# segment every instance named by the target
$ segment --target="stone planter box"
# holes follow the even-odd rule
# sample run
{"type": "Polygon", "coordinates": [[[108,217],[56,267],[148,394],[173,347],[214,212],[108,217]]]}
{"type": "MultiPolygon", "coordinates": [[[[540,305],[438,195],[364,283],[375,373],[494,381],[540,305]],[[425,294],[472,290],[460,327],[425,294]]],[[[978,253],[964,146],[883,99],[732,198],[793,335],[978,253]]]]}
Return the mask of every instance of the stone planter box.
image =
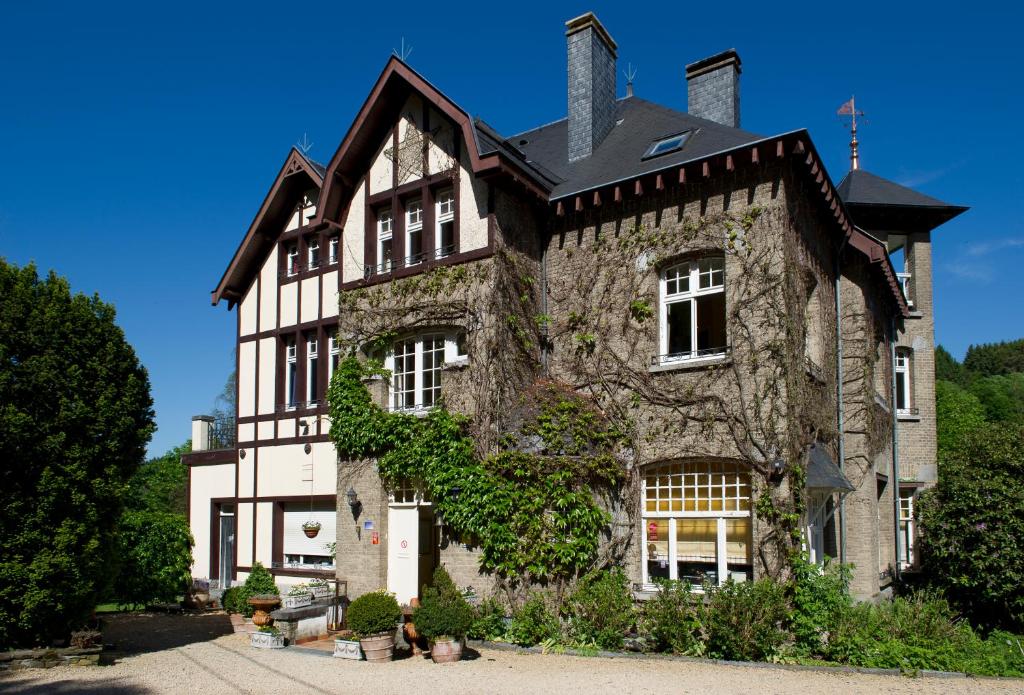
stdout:
{"type": "Polygon", "coordinates": [[[311,605],[313,598],[313,594],[309,593],[298,595],[286,595],[282,597],[282,607],[286,609],[300,608],[311,605]]]}
{"type": "Polygon", "coordinates": [[[359,641],[342,639],[336,639],[333,656],[337,658],[341,658],[353,660],[361,660],[362,655],[359,641]]]}
{"type": "Polygon", "coordinates": [[[334,594],[333,588],[329,586],[316,586],[310,587],[311,592],[314,599],[332,598],[334,594]]]}
{"type": "Polygon", "coordinates": [[[280,649],[285,647],[285,639],[283,634],[278,634],[266,632],[258,632],[251,633],[251,646],[260,649],[280,649]]]}

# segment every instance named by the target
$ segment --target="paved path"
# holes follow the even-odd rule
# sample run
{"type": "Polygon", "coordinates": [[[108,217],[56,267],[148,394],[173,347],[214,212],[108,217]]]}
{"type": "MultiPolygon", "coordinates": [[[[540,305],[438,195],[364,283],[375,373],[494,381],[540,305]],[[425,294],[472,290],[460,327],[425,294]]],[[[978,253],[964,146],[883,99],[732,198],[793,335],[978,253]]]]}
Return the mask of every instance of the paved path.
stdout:
{"type": "Polygon", "coordinates": [[[199,641],[179,644],[191,630],[181,628],[181,618],[162,618],[149,621],[149,635],[175,636],[169,647],[159,648],[156,639],[138,640],[132,648],[135,653],[117,656],[113,665],[89,668],[67,667],[0,675],[0,692],[43,694],[92,693],[140,694],[145,693],[374,693],[541,693],[746,693],[794,695],[832,693],[1021,693],[1024,689],[1022,680],[909,678],[901,677],[724,665],[699,662],[646,659],[617,659],[525,654],[483,649],[475,659],[454,664],[434,665],[428,660],[406,658],[387,664],[346,661],[292,649],[260,651],[249,648],[246,636],[199,625],[199,641]]]}

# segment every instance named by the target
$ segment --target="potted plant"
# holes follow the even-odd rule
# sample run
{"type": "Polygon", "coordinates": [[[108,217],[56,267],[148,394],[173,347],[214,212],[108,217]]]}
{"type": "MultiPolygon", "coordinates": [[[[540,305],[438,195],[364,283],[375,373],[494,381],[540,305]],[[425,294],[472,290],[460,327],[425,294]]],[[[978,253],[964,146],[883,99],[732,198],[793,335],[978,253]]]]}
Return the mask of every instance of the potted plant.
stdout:
{"type": "Polygon", "coordinates": [[[330,598],[333,592],[327,580],[322,578],[315,578],[310,581],[308,585],[309,589],[312,593],[314,599],[330,598]]]}
{"type": "Polygon", "coordinates": [[[461,660],[463,641],[474,620],[474,614],[472,608],[456,587],[443,567],[439,567],[434,573],[433,587],[424,587],[422,603],[414,612],[413,619],[418,633],[430,640],[432,660],[436,663],[454,662],[461,660]]]}
{"type": "Polygon", "coordinates": [[[259,627],[268,626],[272,623],[272,619],[268,613],[280,604],[281,600],[279,596],[272,594],[257,594],[248,598],[247,603],[255,609],[252,618],[252,622],[259,627]]]}
{"type": "Polygon", "coordinates": [[[266,649],[279,649],[284,647],[284,637],[276,626],[269,625],[259,626],[257,631],[250,634],[251,646],[255,648],[266,649]]]}
{"type": "Polygon", "coordinates": [[[360,647],[360,643],[355,637],[351,630],[344,630],[339,633],[335,640],[335,647],[333,656],[337,658],[342,658],[354,660],[359,660],[363,657],[360,647]]]}
{"type": "Polygon", "coordinates": [[[311,520],[303,523],[302,528],[305,535],[309,538],[315,538],[318,534],[322,526],[320,522],[311,520]]]}
{"type": "Polygon", "coordinates": [[[298,608],[310,605],[312,603],[313,595],[306,585],[301,583],[291,587],[283,598],[283,607],[287,609],[290,608],[298,608]]]}
{"type": "Polygon", "coordinates": [[[380,590],[364,594],[353,601],[348,608],[348,625],[359,639],[361,647],[368,662],[386,662],[392,659],[394,651],[396,629],[402,616],[402,611],[393,594],[380,590]]]}

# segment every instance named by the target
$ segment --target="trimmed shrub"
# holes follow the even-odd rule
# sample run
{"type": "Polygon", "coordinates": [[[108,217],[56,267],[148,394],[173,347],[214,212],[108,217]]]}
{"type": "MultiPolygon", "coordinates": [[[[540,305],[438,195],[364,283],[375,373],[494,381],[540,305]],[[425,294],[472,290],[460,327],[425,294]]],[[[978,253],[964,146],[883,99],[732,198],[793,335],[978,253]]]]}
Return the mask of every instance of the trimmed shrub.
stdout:
{"type": "Polygon", "coordinates": [[[641,607],[639,621],[640,633],[652,650],[694,656],[702,656],[705,652],[705,646],[702,639],[704,607],[702,595],[693,593],[689,582],[667,581],[660,584],[658,593],[641,607]]]}
{"type": "Polygon", "coordinates": [[[360,638],[383,634],[394,633],[402,616],[401,608],[393,595],[383,590],[378,590],[361,595],[352,602],[348,609],[348,626],[360,638]]]}
{"type": "Polygon", "coordinates": [[[544,592],[537,592],[530,595],[519,610],[514,613],[507,637],[511,642],[524,646],[532,646],[550,640],[557,640],[561,638],[561,628],[557,612],[548,606],[553,602],[552,598],[544,592]]]}
{"type": "Polygon", "coordinates": [[[474,618],[473,610],[452,581],[444,567],[439,567],[434,571],[433,587],[424,587],[421,605],[414,611],[413,618],[417,631],[429,639],[449,638],[462,639],[473,624],[474,618]]]}
{"type": "Polygon", "coordinates": [[[250,618],[254,612],[254,608],[248,604],[248,599],[253,596],[263,594],[280,595],[272,574],[259,562],[255,562],[249,575],[243,585],[227,589],[221,599],[222,605],[227,612],[240,614],[250,618]]]}
{"type": "Polygon", "coordinates": [[[783,626],[789,611],[785,593],[785,586],[767,578],[754,582],[729,582],[719,587],[709,589],[709,596],[705,614],[705,627],[707,655],[713,658],[758,661],[767,660],[776,655],[788,636],[783,626]]]}
{"type": "Polygon", "coordinates": [[[635,622],[633,600],[630,592],[628,579],[620,568],[591,572],[581,579],[576,589],[568,599],[565,609],[570,639],[574,642],[587,645],[595,644],[604,649],[621,649],[625,635],[635,622]]]}

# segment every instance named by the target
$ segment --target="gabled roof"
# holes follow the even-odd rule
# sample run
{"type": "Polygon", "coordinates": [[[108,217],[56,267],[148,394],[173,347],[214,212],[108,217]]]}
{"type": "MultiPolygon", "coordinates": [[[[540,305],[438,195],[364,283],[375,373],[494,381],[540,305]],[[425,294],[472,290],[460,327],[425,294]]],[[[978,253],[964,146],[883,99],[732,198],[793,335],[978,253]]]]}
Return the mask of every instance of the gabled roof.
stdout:
{"type": "Polygon", "coordinates": [[[508,142],[522,151],[529,162],[537,164],[559,176],[561,181],[551,192],[551,200],[567,197],[592,188],[632,178],[761,140],[762,136],[670,109],[634,96],[617,100],[616,124],[590,157],[572,162],[568,162],[568,120],[563,119],[508,138],[508,142]],[[686,131],[691,133],[681,150],[661,156],[642,159],[650,146],[656,140],[686,131]]]}
{"type": "Polygon", "coordinates": [[[861,169],[850,171],[839,185],[837,191],[849,209],[856,224],[872,229],[903,230],[932,229],[964,212],[969,208],[949,204],[861,169]]]}
{"type": "Polygon", "coordinates": [[[323,165],[314,161],[293,146],[249,228],[211,297],[212,304],[216,306],[222,299],[228,301],[229,308],[240,300],[278,237],[299,196],[311,188],[321,189],[325,169],[323,165]]]}

